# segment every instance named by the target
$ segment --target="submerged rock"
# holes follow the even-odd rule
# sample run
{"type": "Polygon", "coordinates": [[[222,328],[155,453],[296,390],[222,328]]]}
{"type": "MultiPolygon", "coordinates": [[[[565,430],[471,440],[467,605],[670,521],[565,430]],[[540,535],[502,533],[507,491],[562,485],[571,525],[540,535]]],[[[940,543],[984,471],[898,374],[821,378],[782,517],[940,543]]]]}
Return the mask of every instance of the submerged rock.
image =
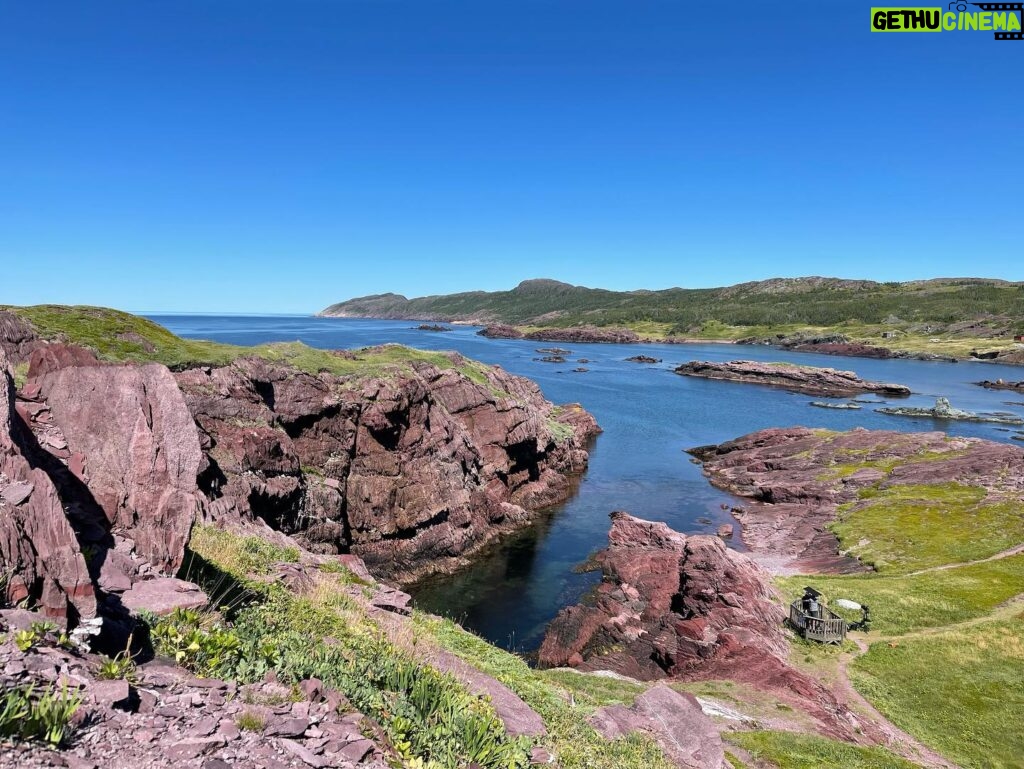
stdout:
{"type": "Polygon", "coordinates": [[[852,402],[842,403],[834,403],[822,401],[811,401],[809,405],[820,408],[843,410],[858,410],[862,407],[857,403],[852,402]]]}

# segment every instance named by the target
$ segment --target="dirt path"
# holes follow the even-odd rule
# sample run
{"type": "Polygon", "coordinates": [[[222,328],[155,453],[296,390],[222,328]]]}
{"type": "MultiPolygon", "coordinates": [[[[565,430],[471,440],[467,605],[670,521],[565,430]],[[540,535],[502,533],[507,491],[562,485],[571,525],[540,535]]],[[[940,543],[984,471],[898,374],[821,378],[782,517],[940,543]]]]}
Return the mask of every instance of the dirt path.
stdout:
{"type": "Polygon", "coordinates": [[[1024,542],[1009,549],[1000,552],[988,557],[967,562],[946,564],[932,567],[908,573],[900,576],[911,577],[929,573],[954,569],[1000,560],[1009,557],[1024,553],[1024,542]]]}
{"type": "MultiPolygon", "coordinates": [[[[835,694],[861,712],[868,714],[885,735],[888,748],[908,759],[933,769],[959,769],[958,765],[937,753],[891,722],[854,688],[849,676],[849,665],[869,651],[870,645],[881,643],[895,644],[903,641],[928,637],[970,628],[982,624],[1008,618],[1017,613],[1024,602],[1024,594],[1019,594],[998,606],[990,613],[954,624],[931,628],[927,628],[899,635],[876,635],[868,639],[861,633],[852,633],[847,636],[857,647],[857,652],[844,652],[838,661],[835,694]]],[[[1023,546],[984,560],[994,560],[1024,551],[1023,546]]],[[[947,567],[937,567],[931,570],[940,570],[947,567]]]]}
{"type": "Polygon", "coordinates": [[[905,758],[930,769],[960,769],[958,765],[940,755],[891,722],[854,688],[848,674],[848,667],[855,659],[868,651],[869,645],[860,637],[847,636],[858,646],[858,653],[846,652],[841,656],[837,668],[838,675],[835,687],[835,694],[855,711],[868,715],[885,736],[888,749],[905,758]]]}

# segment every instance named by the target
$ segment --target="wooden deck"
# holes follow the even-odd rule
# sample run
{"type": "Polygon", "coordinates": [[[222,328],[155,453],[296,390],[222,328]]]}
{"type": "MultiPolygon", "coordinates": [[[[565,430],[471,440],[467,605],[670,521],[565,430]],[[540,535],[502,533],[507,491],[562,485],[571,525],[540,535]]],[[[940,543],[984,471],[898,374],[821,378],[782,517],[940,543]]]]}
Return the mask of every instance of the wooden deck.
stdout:
{"type": "Polygon", "coordinates": [[[840,645],[844,639],[847,631],[847,622],[824,605],[819,606],[818,616],[812,616],[804,613],[802,609],[802,601],[798,599],[790,605],[789,622],[804,638],[826,644],[840,645]]]}

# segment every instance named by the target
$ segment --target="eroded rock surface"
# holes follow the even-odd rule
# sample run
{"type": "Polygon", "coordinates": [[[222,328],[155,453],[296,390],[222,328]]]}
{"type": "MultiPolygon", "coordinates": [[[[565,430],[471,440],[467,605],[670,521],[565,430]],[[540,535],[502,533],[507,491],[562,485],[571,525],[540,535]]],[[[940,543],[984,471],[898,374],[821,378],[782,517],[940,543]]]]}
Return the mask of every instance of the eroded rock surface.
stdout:
{"type": "Polygon", "coordinates": [[[617,511],[613,515],[608,548],[595,557],[606,579],[598,589],[595,605],[567,608],[551,623],[540,651],[540,662],[547,666],[574,664],[585,669],[611,669],[631,677],[649,680],[678,675],[750,652],[782,657],[787,647],[782,628],[783,613],[763,571],[747,557],[726,547],[718,536],[685,536],[658,522],[645,521],[617,511]]]}
{"type": "Polygon", "coordinates": [[[143,365],[71,365],[46,371],[30,381],[38,390],[37,402],[45,405],[45,410],[36,412],[34,421],[44,427],[41,416],[48,412],[50,424],[60,432],[55,440],[51,431],[41,431],[43,444],[70,468],[104,512],[111,532],[132,540],[135,552],[159,571],[171,576],[179,568],[192,524],[203,503],[196,481],[203,458],[195,424],[170,371],[160,364],[143,365]]]}
{"type": "Polygon", "coordinates": [[[676,368],[675,372],[682,375],[779,387],[798,392],[822,396],[842,397],[867,393],[872,393],[888,397],[902,397],[910,394],[910,389],[902,385],[876,382],[861,379],[854,372],[784,363],[769,363],[754,361],[737,360],[728,362],[692,361],[676,368]]]}
{"type": "Polygon", "coordinates": [[[769,575],[749,557],[727,548],[719,537],[681,535],[662,523],[645,521],[620,512],[613,514],[608,548],[595,556],[604,578],[592,602],[564,609],[549,626],[538,657],[543,666],[569,665],[585,671],[607,670],[641,680],[691,680],[728,679],[769,691],[815,718],[824,733],[850,739],[861,724],[822,684],[789,666],[782,599],[771,589],[769,575]]]}
{"type": "Polygon", "coordinates": [[[949,437],[939,432],[911,433],[859,430],[839,433],[796,427],[760,431],[719,445],[700,447],[689,451],[701,461],[711,483],[752,501],[733,512],[743,525],[743,539],[759,562],[777,573],[841,573],[866,569],[858,560],[840,554],[837,538],[827,529],[840,504],[857,500],[859,491],[871,485],[932,484],[960,481],[972,484],[995,484],[1000,492],[1020,495],[1024,477],[1024,452],[1014,446],[971,438],[949,437]]]}
{"type": "Polygon", "coordinates": [[[429,572],[455,568],[469,554],[495,536],[526,523],[536,509],[563,499],[572,489],[571,476],[587,467],[586,442],[598,429],[592,417],[576,405],[557,409],[545,400],[534,383],[491,368],[483,384],[458,371],[419,363],[401,376],[365,378],[312,375],[252,357],[218,369],[194,369],[177,374],[177,381],[199,426],[208,463],[201,482],[214,501],[209,510],[213,519],[262,519],[314,551],[328,553],[353,551],[361,555],[376,574],[405,581],[429,572]]]}
{"type": "Polygon", "coordinates": [[[57,490],[48,474],[30,461],[34,441],[15,408],[14,388],[5,353],[0,349],[0,564],[4,571],[7,599],[15,604],[24,600],[38,604],[44,614],[50,617],[75,619],[93,617],[96,612],[96,600],[92,581],[75,534],[67,519],[57,490]]]}

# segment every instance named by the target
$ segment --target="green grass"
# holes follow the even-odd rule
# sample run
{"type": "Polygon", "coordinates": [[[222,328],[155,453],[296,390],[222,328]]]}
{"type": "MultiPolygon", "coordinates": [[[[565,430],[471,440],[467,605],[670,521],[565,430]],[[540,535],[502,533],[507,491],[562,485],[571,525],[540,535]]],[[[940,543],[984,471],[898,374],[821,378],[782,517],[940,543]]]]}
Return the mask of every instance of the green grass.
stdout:
{"type": "Polygon", "coordinates": [[[638,734],[612,741],[604,740],[587,722],[585,717],[604,704],[632,702],[637,693],[635,685],[609,679],[587,680],[581,674],[534,671],[519,657],[491,645],[448,620],[417,613],[414,621],[437,643],[508,686],[542,716],[549,731],[545,744],[550,745],[563,769],[667,769],[671,767],[651,738],[638,734]],[[567,702],[567,691],[574,692],[575,706],[567,702]]]}
{"type": "Polygon", "coordinates": [[[954,483],[925,485],[895,485],[883,488],[874,487],[860,491],[861,502],[844,505],[837,520],[831,527],[840,540],[842,549],[871,565],[884,574],[898,574],[951,563],[961,563],[988,557],[1024,541],[1024,518],[1018,501],[992,501],[984,488],[954,483]]]}
{"type": "Polygon", "coordinates": [[[279,562],[297,563],[301,554],[298,547],[284,547],[273,544],[257,536],[242,537],[236,534],[211,526],[198,524],[193,527],[190,542],[189,549],[209,562],[217,563],[218,568],[238,580],[243,580],[255,575],[269,575],[272,566],[279,562]]]}
{"type": "MultiPolygon", "coordinates": [[[[93,350],[101,360],[116,362],[156,362],[178,369],[201,365],[224,366],[241,357],[255,356],[293,366],[302,371],[313,374],[324,372],[340,376],[380,376],[398,372],[408,372],[415,363],[430,364],[442,369],[456,369],[478,384],[488,385],[487,366],[450,353],[419,350],[398,345],[386,345],[349,351],[342,354],[310,347],[300,342],[284,342],[248,347],[201,340],[184,339],[148,319],[112,309],[82,306],[40,305],[27,307],[0,306],[27,319],[44,339],[73,343],[93,350]]],[[[498,390],[495,395],[507,395],[498,390]]]]}
{"type": "Polygon", "coordinates": [[[864,694],[893,722],[966,768],[1005,769],[1024,766],[1024,653],[1024,616],[1010,620],[995,622],[933,636],[904,640],[895,645],[877,643],[851,666],[851,676],[858,690],[864,694]]]}
{"type": "Polygon", "coordinates": [[[802,593],[803,586],[810,584],[823,592],[828,600],[847,598],[871,607],[872,632],[888,635],[897,635],[929,628],[938,628],[984,616],[1006,601],[1024,592],[1024,554],[1000,560],[918,575],[913,577],[869,575],[843,576],[798,576],[777,578],[776,583],[783,595],[795,597],[802,593]]]}
{"type": "Polygon", "coordinates": [[[756,760],[779,769],[821,769],[828,767],[847,769],[914,769],[917,765],[899,757],[884,748],[856,746],[806,734],[777,731],[728,732],[725,736],[727,741],[744,749],[756,760]]]}

